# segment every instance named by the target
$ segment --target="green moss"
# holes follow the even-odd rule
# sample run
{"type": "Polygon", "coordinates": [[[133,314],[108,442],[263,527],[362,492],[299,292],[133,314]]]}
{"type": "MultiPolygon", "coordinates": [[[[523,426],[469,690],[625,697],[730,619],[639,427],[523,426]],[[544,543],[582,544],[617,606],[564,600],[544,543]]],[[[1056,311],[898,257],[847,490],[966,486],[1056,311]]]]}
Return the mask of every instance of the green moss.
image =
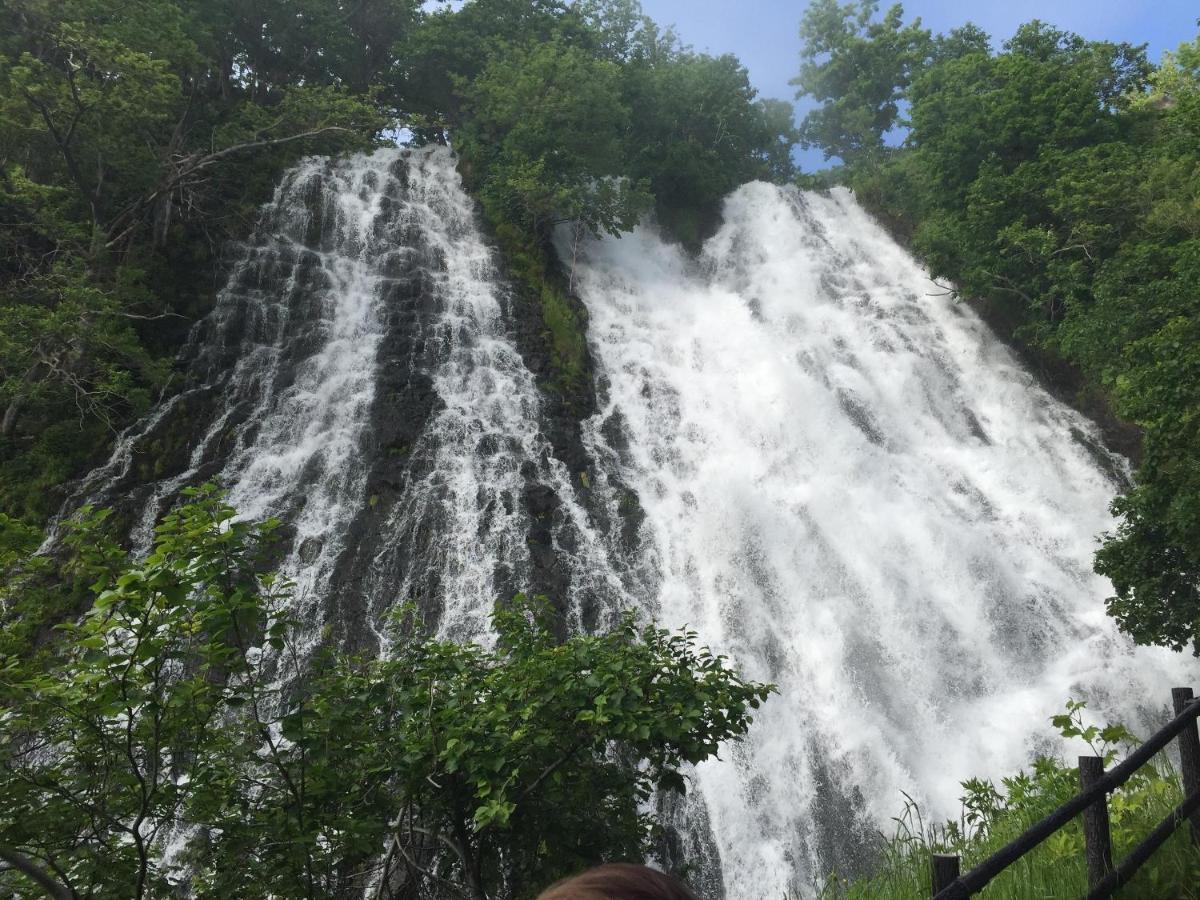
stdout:
{"type": "Polygon", "coordinates": [[[510,271],[523,298],[538,305],[544,329],[542,335],[550,359],[551,371],[541,384],[543,389],[560,397],[569,398],[589,388],[590,371],[588,362],[585,313],[579,305],[570,298],[565,280],[552,257],[552,251],[547,243],[510,224],[497,226],[496,233],[510,271]]]}
{"type": "Polygon", "coordinates": [[[565,393],[571,392],[584,386],[587,378],[587,354],[585,328],[582,318],[572,306],[565,293],[548,283],[543,283],[541,293],[541,305],[542,315],[548,334],[555,375],[551,382],[555,388],[565,393]]]}

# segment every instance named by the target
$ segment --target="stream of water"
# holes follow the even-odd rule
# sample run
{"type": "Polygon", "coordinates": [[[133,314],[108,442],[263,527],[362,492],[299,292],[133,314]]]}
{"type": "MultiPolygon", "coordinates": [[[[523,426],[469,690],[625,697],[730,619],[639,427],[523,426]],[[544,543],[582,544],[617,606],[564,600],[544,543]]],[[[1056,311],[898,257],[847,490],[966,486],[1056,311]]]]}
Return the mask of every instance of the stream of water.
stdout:
{"type": "Polygon", "coordinates": [[[575,471],[555,452],[544,403],[514,311],[515,299],[445,147],[303,162],[283,179],[252,237],[234,256],[227,285],[184,353],[187,386],[119,440],[115,456],[84,483],[79,495],[125,505],[136,544],[147,545],[154,520],[185,485],[216,479],[244,518],[280,517],[288,531],[283,566],[315,644],[333,625],[346,639],[387,652],[386,611],[415,600],[442,636],[486,641],[492,602],[538,578],[555,585],[570,628],[598,628],[629,607],[672,627],[687,625],[751,676],[780,686],[745,741],[692,773],[695,790],[671,814],[707,892],[732,898],[808,896],[830,870],[854,871],[870,858],[869,839],[913,794],[934,817],[955,815],[961,779],[1010,772],[1052,744],[1047,720],[1071,696],[1130,723],[1165,713],[1166,691],[1187,665],[1169,653],[1134,649],[1103,613],[1109,585],[1089,568],[1097,535],[1114,525],[1106,510],[1125,464],[1104,450],[1093,425],[1046,394],[968,309],[941,295],[922,269],[841,190],[825,196],[751,183],[726,200],[724,225],[694,260],[647,229],[583,246],[571,279],[589,314],[599,410],[580,424],[587,471],[575,471]]]}

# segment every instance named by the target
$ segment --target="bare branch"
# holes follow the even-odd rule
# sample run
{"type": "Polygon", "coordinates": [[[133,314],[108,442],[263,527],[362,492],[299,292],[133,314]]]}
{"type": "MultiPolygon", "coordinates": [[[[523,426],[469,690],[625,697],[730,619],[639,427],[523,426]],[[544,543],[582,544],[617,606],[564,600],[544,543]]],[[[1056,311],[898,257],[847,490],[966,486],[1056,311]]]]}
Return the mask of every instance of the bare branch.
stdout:
{"type": "Polygon", "coordinates": [[[173,157],[173,170],[165,173],[154,190],[137,198],[116,216],[106,229],[108,236],[106,247],[113,250],[123,244],[142,222],[147,210],[153,209],[161,202],[176,192],[195,184],[194,176],[203,170],[231,156],[251,150],[282,145],[333,133],[354,133],[351,129],[339,126],[328,126],[287,136],[245,142],[207,153],[194,153],[173,157]]]}
{"type": "Polygon", "coordinates": [[[180,314],[167,312],[154,315],[143,315],[120,311],[116,311],[115,315],[125,318],[146,321],[153,321],[168,318],[175,318],[190,321],[187,317],[180,314]]]}
{"type": "Polygon", "coordinates": [[[542,772],[519,796],[518,801],[522,801],[533,793],[541,784],[564,764],[571,759],[582,746],[582,742],[576,742],[571,746],[557,759],[542,772]]]}
{"type": "Polygon", "coordinates": [[[406,863],[410,868],[423,876],[443,885],[468,900],[479,900],[460,885],[433,872],[417,863],[415,859],[409,854],[401,842],[398,835],[393,835],[393,845],[396,850],[404,859],[406,863]]]}
{"type": "Polygon", "coordinates": [[[0,844],[0,858],[25,875],[41,887],[49,897],[59,900],[75,900],[76,896],[74,891],[54,878],[51,874],[31,859],[8,845],[0,844]]]}

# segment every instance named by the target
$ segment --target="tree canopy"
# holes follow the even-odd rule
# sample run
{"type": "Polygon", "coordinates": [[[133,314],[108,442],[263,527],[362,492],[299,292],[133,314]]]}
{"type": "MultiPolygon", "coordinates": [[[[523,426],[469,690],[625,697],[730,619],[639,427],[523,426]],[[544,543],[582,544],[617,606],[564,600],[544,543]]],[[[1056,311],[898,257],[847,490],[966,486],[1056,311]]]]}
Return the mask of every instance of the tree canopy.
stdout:
{"type": "Polygon", "coordinates": [[[304,154],[368,147],[389,118],[369,93],[389,62],[377,53],[380,39],[387,46],[416,21],[416,3],[358,3],[347,13],[331,2],[257,4],[139,0],[117,6],[93,0],[15,0],[0,11],[0,341],[0,508],[35,520],[53,508],[45,490],[68,478],[111,433],[141,411],[166,383],[170,358],[185,325],[211,302],[211,283],[222,242],[243,233],[284,166],[304,154]]]}
{"type": "Polygon", "coordinates": [[[822,148],[827,159],[836,156],[848,160],[882,151],[885,137],[898,123],[900,101],[915,72],[926,62],[932,45],[931,32],[921,27],[919,19],[904,26],[902,6],[896,4],[877,20],[878,0],[860,0],[842,5],[835,0],[816,0],[807,8],[800,27],[802,44],[800,73],[793,81],[800,96],[810,95],[823,104],[804,118],[799,133],[805,145],[822,148]]]}

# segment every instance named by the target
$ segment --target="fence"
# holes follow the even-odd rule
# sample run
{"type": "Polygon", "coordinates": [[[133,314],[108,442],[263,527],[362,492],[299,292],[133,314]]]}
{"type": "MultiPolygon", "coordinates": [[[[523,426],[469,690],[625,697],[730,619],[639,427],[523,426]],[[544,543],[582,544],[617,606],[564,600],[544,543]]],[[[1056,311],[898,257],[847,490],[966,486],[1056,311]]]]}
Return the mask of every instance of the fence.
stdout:
{"type": "Polygon", "coordinates": [[[1108,897],[1125,884],[1185,820],[1190,822],[1192,840],[1200,847],[1200,733],[1195,722],[1200,715],[1200,699],[1194,698],[1192,688],[1172,689],[1173,719],[1114,768],[1105,773],[1103,759],[1092,756],[1079,757],[1080,793],[987,859],[964,874],[960,874],[960,857],[935,853],[932,859],[934,900],[962,900],[982,890],[990,881],[1077,816],[1082,816],[1089,885],[1088,900],[1108,897]],[[1107,795],[1126,782],[1133,774],[1177,737],[1185,800],[1114,868],[1112,857],[1107,795]]]}

